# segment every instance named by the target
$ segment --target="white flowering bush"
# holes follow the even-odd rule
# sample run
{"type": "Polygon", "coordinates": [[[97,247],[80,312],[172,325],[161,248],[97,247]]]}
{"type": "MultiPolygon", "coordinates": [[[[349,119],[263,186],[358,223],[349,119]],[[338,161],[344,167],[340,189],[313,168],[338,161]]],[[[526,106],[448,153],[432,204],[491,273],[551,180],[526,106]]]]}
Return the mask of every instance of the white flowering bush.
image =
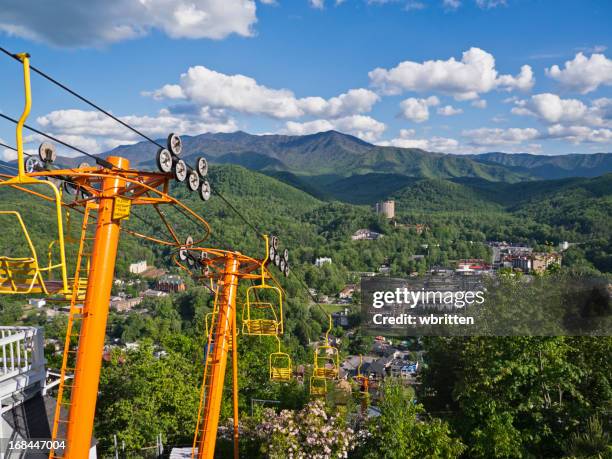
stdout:
{"type": "Polygon", "coordinates": [[[321,459],[346,458],[355,445],[355,433],[346,423],[344,417],[339,414],[329,415],[325,410],[325,406],[322,401],[318,400],[309,403],[300,411],[283,410],[278,414],[271,410],[266,410],[263,423],[259,425],[257,433],[262,441],[262,448],[265,455],[272,459],[321,459]]]}

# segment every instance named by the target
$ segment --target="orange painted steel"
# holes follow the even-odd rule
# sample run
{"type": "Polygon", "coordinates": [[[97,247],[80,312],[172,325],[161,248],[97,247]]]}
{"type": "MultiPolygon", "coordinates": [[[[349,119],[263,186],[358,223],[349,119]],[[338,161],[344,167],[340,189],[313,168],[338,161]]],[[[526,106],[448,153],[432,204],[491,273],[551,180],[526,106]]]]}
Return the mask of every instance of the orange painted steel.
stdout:
{"type": "MultiPolygon", "coordinates": [[[[89,457],[97,396],[106,328],[120,229],[120,220],[113,220],[113,207],[119,190],[125,186],[125,181],[119,176],[105,178],[102,182],[102,192],[100,197],[97,226],[85,301],[84,305],[82,326],[79,341],[67,433],[67,449],[64,457],[71,459],[80,459],[89,457]]],[[[129,160],[118,157],[109,157],[107,160],[116,167],[125,168],[129,166],[129,160]]]]}
{"type": "MultiPolygon", "coordinates": [[[[205,405],[202,410],[205,414],[202,420],[202,426],[196,427],[202,432],[198,446],[198,459],[212,459],[214,455],[223,390],[227,360],[228,340],[234,320],[233,316],[236,314],[236,297],[239,274],[239,258],[231,253],[226,256],[225,269],[219,302],[218,318],[216,328],[213,332],[218,339],[214,344],[211,352],[210,383],[208,387],[208,392],[205,396],[205,405]]],[[[236,346],[236,340],[232,345],[236,346]]]]}
{"type": "Polygon", "coordinates": [[[238,343],[237,338],[237,314],[234,310],[232,329],[232,361],[233,395],[233,425],[234,459],[239,459],[239,418],[238,393],[239,389],[238,374],[238,354],[237,347],[238,343]]]}

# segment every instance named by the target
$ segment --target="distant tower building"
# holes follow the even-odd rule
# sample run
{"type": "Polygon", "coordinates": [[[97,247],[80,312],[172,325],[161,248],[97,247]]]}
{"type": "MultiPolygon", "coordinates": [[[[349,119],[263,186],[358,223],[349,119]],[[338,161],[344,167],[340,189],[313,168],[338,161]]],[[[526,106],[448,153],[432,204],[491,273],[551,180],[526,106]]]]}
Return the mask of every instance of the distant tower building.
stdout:
{"type": "Polygon", "coordinates": [[[382,214],[387,218],[392,220],[395,216],[395,204],[394,200],[386,200],[388,201],[376,202],[376,210],[377,214],[382,214]]]}

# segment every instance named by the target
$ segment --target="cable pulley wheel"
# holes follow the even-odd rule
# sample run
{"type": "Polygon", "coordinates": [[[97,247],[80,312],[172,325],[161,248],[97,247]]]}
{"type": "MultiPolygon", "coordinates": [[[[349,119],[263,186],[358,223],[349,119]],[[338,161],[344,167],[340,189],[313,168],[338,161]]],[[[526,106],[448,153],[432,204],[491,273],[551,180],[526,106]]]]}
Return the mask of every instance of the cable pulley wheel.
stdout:
{"type": "Polygon", "coordinates": [[[26,173],[31,173],[36,171],[40,169],[42,165],[38,159],[32,156],[29,156],[25,161],[25,169],[26,173]]]}
{"type": "Polygon", "coordinates": [[[200,177],[196,171],[195,170],[191,170],[188,174],[187,183],[189,189],[193,192],[197,191],[199,189],[200,181],[200,177]]]}
{"type": "Polygon", "coordinates": [[[274,259],[274,264],[278,267],[280,266],[281,256],[279,253],[276,253],[274,259]]]}
{"type": "Polygon", "coordinates": [[[271,244],[273,248],[274,246],[275,251],[278,250],[278,237],[276,236],[272,236],[271,239],[271,244]]]}
{"type": "Polygon", "coordinates": [[[185,161],[179,159],[174,165],[174,175],[175,179],[179,182],[183,182],[186,180],[188,172],[187,166],[185,162],[185,161]]]}
{"type": "Polygon", "coordinates": [[[203,201],[207,201],[210,199],[211,195],[211,190],[210,185],[207,180],[203,180],[200,186],[200,196],[203,201]]]}
{"type": "Polygon", "coordinates": [[[198,157],[196,165],[197,170],[199,174],[202,178],[206,177],[208,172],[208,164],[207,160],[203,157],[198,157]]]}
{"type": "Polygon", "coordinates": [[[157,165],[159,170],[164,173],[168,173],[172,172],[173,162],[172,154],[166,149],[160,148],[157,153],[157,165]]]}
{"type": "Polygon", "coordinates": [[[40,159],[43,163],[50,163],[54,162],[57,157],[57,153],[56,152],[55,147],[52,143],[48,142],[42,142],[39,147],[38,152],[40,159]]]}
{"type": "Polygon", "coordinates": [[[167,147],[168,149],[173,155],[180,156],[180,155],[182,151],[182,141],[180,137],[176,134],[172,133],[168,135],[167,142],[167,147]]]}
{"type": "Polygon", "coordinates": [[[270,245],[269,250],[269,260],[274,261],[275,256],[276,254],[276,250],[275,250],[273,245],[270,245]]]}
{"type": "Polygon", "coordinates": [[[281,258],[279,264],[279,268],[281,272],[284,272],[286,265],[285,259],[283,258],[281,258]]]}
{"type": "Polygon", "coordinates": [[[289,257],[289,253],[288,249],[284,249],[283,256],[284,260],[288,263],[289,258],[287,257],[289,257]]]}
{"type": "Polygon", "coordinates": [[[283,271],[283,275],[284,273],[285,277],[289,277],[290,271],[289,265],[287,264],[286,264],[284,269],[283,271]]]}

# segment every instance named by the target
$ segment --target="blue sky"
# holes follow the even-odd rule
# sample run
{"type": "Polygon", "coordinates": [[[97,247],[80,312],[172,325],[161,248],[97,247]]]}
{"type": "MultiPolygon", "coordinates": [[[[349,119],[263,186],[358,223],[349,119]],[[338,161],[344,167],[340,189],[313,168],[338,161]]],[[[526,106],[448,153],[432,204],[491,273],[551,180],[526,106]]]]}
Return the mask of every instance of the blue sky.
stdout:
{"type": "MultiPolygon", "coordinates": [[[[26,4],[17,0],[6,0],[0,13],[0,44],[15,52],[30,51],[32,63],[151,135],[161,137],[171,131],[194,135],[205,131],[302,134],[334,129],[358,136],[375,144],[414,147],[457,154],[490,151],[525,152],[548,154],[612,151],[612,48],[610,26],[612,3],[607,1],[447,0],[266,0],[115,0],[111,9],[107,0],[89,0],[86,8],[76,8],[72,0],[26,4]]],[[[35,75],[33,79],[34,106],[29,123],[93,153],[140,139],[35,75]]],[[[18,117],[22,104],[20,68],[8,58],[1,58],[0,112],[18,117]]],[[[0,140],[14,145],[13,126],[0,120],[0,140]]],[[[27,148],[35,149],[41,139],[29,135],[27,148]]],[[[11,158],[11,152],[0,150],[0,157],[11,158]]]]}

